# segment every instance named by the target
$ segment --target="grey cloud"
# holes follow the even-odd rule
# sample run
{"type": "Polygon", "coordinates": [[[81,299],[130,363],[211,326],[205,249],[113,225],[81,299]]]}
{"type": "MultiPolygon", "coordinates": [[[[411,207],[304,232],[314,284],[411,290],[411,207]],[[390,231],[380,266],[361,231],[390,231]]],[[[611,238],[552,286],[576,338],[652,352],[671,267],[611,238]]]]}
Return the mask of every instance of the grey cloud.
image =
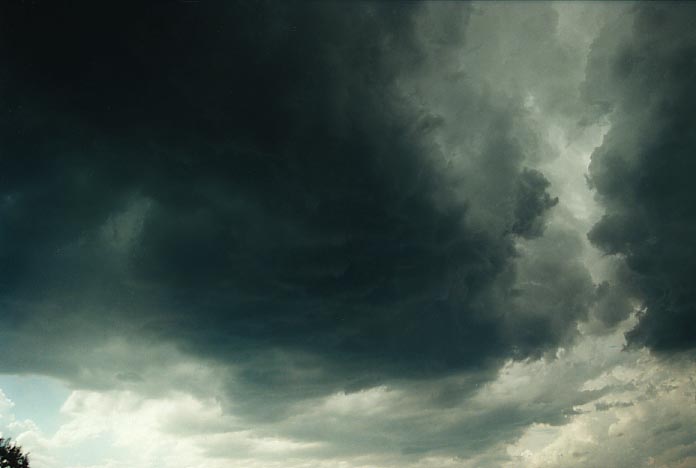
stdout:
{"type": "Polygon", "coordinates": [[[613,327],[630,316],[634,309],[629,296],[625,290],[621,289],[618,285],[605,281],[598,285],[596,292],[597,296],[593,316],[599,319],[600,322],[609,329],[613,327]]]}
{"type": "MultiPolygon", "coordinates": [[[[591,102],[600,104],[612,113],[608,116],[612,126],[603,143],[593,154],[590,170],[590,180],[607,212],[589,234],[590,240],[605,252],[623,257],[630,273],[630,287],[638,289],[636,297],[645,307],[639,324],[629,335],[633,344],[646,345],[660,351],[688,349],[694,347],[694,299],[691,284],[696,264],[691,246],[694,235],[694,196],[691,179],[694,168],[692,154],[694,142],[689,129],[694,123],[693,59],[696,41],[693,29],[694,10],[689,4],[669,6],[643,5],[636,7],[635,14],[606,29],[598,39],[588,63],[586,94],[591,102]]],[[[625,305],[616,304],[617,319],[625,315],[625,305]]],[[[605,296],[603,300],[622,301],[605,296]]]]}
{"type": "MultiPolygon", "coordinates": [[[[96,332],[77,341],[87,349],[104,336],[125,333],[176,342],[185,351],[250,366],[245,375],[254,384],[279,387],[289,381],[253,362],[269,348],[319,356],[320,366],[342,370],[323,380],[350,387],[389,376],[422,376],[494,364],[520,349],[507,338],[501,312],[515,279],[515,237],[534,238],[542,235],[545,215],[557,203],[543,174],[524,165],[537,148],[533,142],[519,143],[515,135],[529,132],[519,104],[512,98],[490,98],[455,80],[448,87],[474,105],[463,108],[481,121],[463,142],[482,142],[482,152],[461,154],[457,179],[449,176],[436,140],[439,125],[455,125],[451,115],[426,114],[400,93],[397,80],[436,72],[433,66],[462,45],[470,7],[374,4],[305,4],[294,7],[262,3],[258,5],[141,7],[133,26],[123,31],[121,9],[51,11],[64,20],[48,23],[24,9],[10,10],[28,26],[57,34],[52,45],[24,37],[25,30],[8,23],[4,29],[12,83],[16,88],[10,125],[19,135],[6,140],[4,203],[4,296],[11,314],[29,331],[40,322],[59,347],[63,328],[78,327],[67,336],[96,332]],[[32,318],[30,304],[40,298],[53,305],[32,318]],[[193,14],[185,40],[177,30],[187,14],[193,14]],[[66,36],[58,36],[57,23],[73,25],[66,36]],[[164,14],[158,34],[147,31],[164,14]],[[90,84],[82,87],[81,72],[90,84]]],[[[536,337],[519,357],[556,343],[565,330],[551,329],[549,335],[536,337]]],[[[539,320],[519,313],[514,323],[533,329],[539,320]]],[[[60,364],[35,356],[29,365],[60,369],[60,364]]]]}
{"type": "Polygon", "coordinates": [[[633,406],[635,404],[632,402],[620,402],[610,403],[600,402],[595,404],[595,409],[598,411],[606,411],[613,408],[625,408],[633,406]]]}
{"type": "Polygon", "coordinates": [[[598,448],[575,437],[556,466],[603,465],[638,466],[652,450],[660,463],[689,462],[693,449],[689,406],[682,414],[672,410],[687,400],[684,373],[633,377],[650,355],[643,350],[622,350],[621,334],[637,304],[645,310],[629,340],[661,350],[692,348],[691,174],[693,42],[691,6],[523,4],[281,2],[184,2],[131,6],[75,4],[67,7],[9,2],[0,6],[0,48],[3,58],[0,128],[0,287],[2,372],[51,374],[75,388],[157,399],[179,394],[203,403],[163,416],[158,429],[181,439],[194,438],[205,455],[224,461],[249,457],[266,466],[337,466],[339,462],[400,466],[488,466],[516,465],[506,449],[538,425],[561,433],[596,417],[598,448]],[[593,244],[615,259],[608,279],[596,286],[588,270],[586,233],[563,197],[553,132],[557,124],[567,140],[605,121],[612,127],[593,155],[589,179],[606,214],[588,235],[593,244]],[[249,440],[292,441],[300,447],[280,463],[249,440]],[[581,336],[577,325],[590,320],[593,336],[581,336]],[[621,459],[632,444],[647,448],[621,459]]]}
{"type": "MultiPolygon", "coordinates": [[[[327,442],[301,456],[354,456],[356,452],[387,453],[413,460],[432,454],[465,458],[514,440],[533,422],[561,425],[573,415],[573,406],[595,399],[599,393],[580,391],[569,383],[562,396],[541,389],[529,399],[471,403],[507,360],[553,359],[559,346],[570,346],[596,297],[612,306],[608,293],[596,291],[585,265],[579,235],[554,220],[552,213],[564,203],[540,166],[556,156],[529,111],[529,92],[549,115],[567,120],[574,110],[582,59],[571,45],[559,41],[559,17],[552,5],[511,6],[510,12],[456,3],[234,3],[225,6],[183,2],[167,6],[57,8],[5,6],[0,18],[0,48],[9,63],[4,76],[15,92],[3,97],[12,112],[3,115],[2,203],[0,297],[8,325],[0,330],[0,340],[16,351],[0,362],[2,372],[54,374],[76,388],[120,389],[158,397],[172,388],[219,399],[224,414],[240,418],[208,426],[211,433],[237,432],[250,425],[268,437],[281,434],[303,442],[327,442]],[[355,397],[380,385],[412,391],[390,417],[350,415],[350,423],[336,429],[330,419],[312,419],[312,406],[341,391],[355,397]],[[454,411],[463,411],[455,419],[432,424],[454,411]],[[197,369],[179,373],[178,361],[197,369]],[[527,57],[519,48],[529,42],[527,57]]],[[[209,453],[224,455],[239,448],[222,435],[209,453]]],[[[205,431],[206,423],[185,415],[168,423],[205,431]]]]}
{"type": "MultiPolygon", "coordinates": [[[[586,339],[578,347],[555,359],[510,363],[501,370],[497,376],[462,374],[426,381],[400,381],[351,393],[339,393],[296,403],[283,418],[261,427],[266,436],[286,437],[301,443],[321,442],[320,446],[310,448],[295,456],[307,460],[326,459],[347,460],[362,456],[367,460],[383,458],[382,464],[386,466],[409,466],[429,456],[457,460],[458,466],[503,466],[510,458],[506,451],[507,444],[512,444],[533,424],[547,424],[560,429],[588,411],[584,407],[606,405],[627,389],[621,382],[584,389],[582,384],[601,377],[605,370],[631,366],[636,357],[619,350],[607,350],[607,343],[616,341],[616,337],[603,336],[596,342],[586,339]]],[[[209,444],[211,452],[218,456],[234,456],[234,449],[222,442],[209,444]]]]}
{"type": "Polygon", "coordinates": [[[546,191],[550,184],[540,172],[527,169],[522,174],[518,183],[517,197],[514,210],[515,216],[515,220],[512,228],[512,232],[523,237],[538,237],[543,233],[544,227],[541,223],[543,214],[558,203],[558,197],[552,198],[546,191]]]}

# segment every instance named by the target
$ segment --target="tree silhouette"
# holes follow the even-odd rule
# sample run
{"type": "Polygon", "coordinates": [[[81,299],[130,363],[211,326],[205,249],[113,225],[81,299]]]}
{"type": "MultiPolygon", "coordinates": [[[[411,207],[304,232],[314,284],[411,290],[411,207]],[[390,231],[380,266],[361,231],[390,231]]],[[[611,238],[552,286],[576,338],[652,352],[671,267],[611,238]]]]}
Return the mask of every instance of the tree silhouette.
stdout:
{"type": "Polygon", "coordinates": [[[29,468],[29,461],[28,454],[24,454],[19,446],[11,442],[11,440],[0,437],[0,468],[29,468]]]}

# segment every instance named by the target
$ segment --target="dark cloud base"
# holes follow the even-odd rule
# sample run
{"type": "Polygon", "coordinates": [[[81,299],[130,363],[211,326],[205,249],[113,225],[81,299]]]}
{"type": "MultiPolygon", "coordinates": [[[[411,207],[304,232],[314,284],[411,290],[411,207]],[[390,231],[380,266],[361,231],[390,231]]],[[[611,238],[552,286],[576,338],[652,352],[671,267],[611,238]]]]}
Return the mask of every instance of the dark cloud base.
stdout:
{"type": "MultiPolygon", "coordinates": [[[[422,377],[464,369],[487,371],[507,359],[537,356],[572,336],[576,320],[586,314],[589,277],[583,272],[565,277],[562,313],[516,284],[521,268],[515,242],[539,238],[544,232],[545,216],[557,203],[542,172],[525,167],[525,159],[538,148],[516,139],[512,127],[525,125],[515,98],[498,104],[471,88],[480,122],[490,122],[483,155],[459,181],[449,178],[435,134],[448,121],[417,106],[401,92],[404,77],[421,74],[450,49],[464,43],[469,6],[460,4],[445,15],[424,16],[422,4],[366,3],[159,3],[147,5],[33,4],[10,2],[2,5],[0,50],[7,65],[2,72],[3,135],[0,299],[12,324],[4,338],[18,345],[43,340],[49,349],[65,347],[64,340],[87,349],[113,333],[174,342],[191,353],[247,366],[246,378],[253,383],[283,386],[288,378],[269,375],[258,361],[275,349],[314,357],[313,364],[329,372],[318,380],[357,386],[390,377],[422,377]],[[432,31],[445,24],[446,35],[423,38],[422,20],[433,21],[432,31]],[[472,187],[484,187],[493,197],[461,197],[472,187]],[[489,213],[488,225],[473,221],[472,212],[489,213]]],[[[59,354],[5,361],[5,368],[50,368],[60,374],[59,354]]],[[[583,270],[570,261],[568,270],[547,259],[521,269],[556,280],[549,272],[583,270]]]]}
{"type": "Polygon", "coordinates": [[[634,345],[646,345],[657,351],[673,351],[691,349],[696,345],[696,298],[692,281],[696,274],[696,253],[693,240],[696,235],[696,196],[692,181],[696,166],[693,156],[696,145],[694,132],[696,96],[693,85],[696,74],[696,37],[693,26],[696,15],[692,5],[680,4],[661,6],[650,4],[637,7],[635,14],[627,18],[629,34],[620,34],[621,28],[608,29],[598,38],[588,66],[587,95],[593,105],[613,111],[610,118],[612,127],[601,146],[593,153],[590,169],[591,182],[607,212],[589,234],[590,240],[604,252],[624,258],[626,266],[617,278],[617,288],[625,291],[612,294],[617,307],[610,321],[626,317],[630,310],[621,296],[634,297],[643,304],[640,322],[628,337],[634,345]]]}
{"type": "Polygon", "coordinates": [[[253,442],[287,442],[294,461],[385,458],[392,464],[427,463],[441,456],[483,465],[515,464],[510,446],[536,445],[536,435],[555,425],[560,442],[590,418],[600,444],[577,440],[551,449],[579,446],[563,463],[638,464],[668,447],[674,460],[689,451],[688,412],[671,411],[694,395],[687,383],[694,345],[694,205],[693,174],[696,32],[692,5],[479,4],[422,2],[185,2],[115,3],[7,1],[0,8],[0,373],[53,375],[87,399],[94,389],[108,406],[122,397],[176,403],[161,428],[183,436],[205,435],[201,453],[215,457],[267,456],[253,442]],[[578,200],[579,164],[571,160],[606,122],[610,129],[593,154],[588,179],[604,215],[587,234],[589,200],[578,200]],[[607,255],[592,271],[607,281],[593,284],[588,241],[607,255]],[[629,352],[621,352],[621,331],[638,308],[637,326],[628,334],[629,352]],[[679,359],[654,361],[643,347],[679,359]],[[562,139],[573,147],[554,161],[562,139]],[[630,444],[644,447],[620,462],[630,444]]]}

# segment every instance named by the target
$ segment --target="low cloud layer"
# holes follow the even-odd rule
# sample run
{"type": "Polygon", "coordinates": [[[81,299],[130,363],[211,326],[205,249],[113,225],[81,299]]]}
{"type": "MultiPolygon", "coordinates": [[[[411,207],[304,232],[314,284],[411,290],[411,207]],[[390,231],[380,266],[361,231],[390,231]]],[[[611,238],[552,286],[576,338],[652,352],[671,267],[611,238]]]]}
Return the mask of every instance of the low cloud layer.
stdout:
{"type": "MultiPolygon", "coordinates": [[[[525,357],[558,344],[581,310],[573,311],[560,329],[543,327],[556,312],[527,313],[514,292],[519,277],[517,240],[542,236],[547,214],[558,203],[543,172],[527,166],[541,152],[517,95],[489,95],[455,75],[438,84],[462,101],[456,111],[477,115],[471,124],[428,109],[428,77],[466,45],[469,5],[448,6],[365,4],[308,4],[294,8],[272,4],[261,5],[141,7],[133,27],[121,28],[120,12],[55,10],[74,29],[69,35],[58,34],[67,23],[30,14],[27,23],[47,37],[55,30],[54,43],[29,38],[27,29],[7,24],[13,93],[5,168],[4,205],[4,300],[20,325],[38,314],[57,317],[56,329],[70,315],[81,327],[130,324],[128,332],[176,342],[190,352],[222,359],[246,360],[270,348],[309,354],[319,367],[336,367],[350,379],[378,381],[386,376],[417,376],[494,365],[509,356],[525,357]],[[196,17],[184,39],[175,27],[190,13],[196,17]],[[88,32],[95,34],[89,45],[76,41],[88,32]],[[437,137],[456,133],[457,141],[439,142],[437,137]],[[58,50],[69,50],[60,62],[53,61],[58,50]]],[[[249,369],[250,378],[263,379],[264,370],[249,369]]]]}
{"type": "MultiPolygon", "coordinates": [[[[286,5],[279,2],[172,2],[138,6],[8,2],[0,8],[0,94],[4,110],[0,127],[0,339],[6,351],[0,360],[1,374],[49,376],[71,392],[60,411],[62,424],[53,432],[28,423],[0,427],[35,448],[40,466],[64,468],[66,447],[79,447],[81,466],[167,467],[182,459],[191,466],[297,467],[452,466],[639,466],[650,458],[669,467],[690,462],[688,412],[678,417],[671,411],[683,399],[693,346],[689,186],[693,18],[692,7],[620,4],[313,2],[286,5]],[[650,432],[654,445],[620,462],[621,440],[602,441],[602,430],[643,446],[650,432]],[[626,369],[651,376],[600,384],[626,369]],[[645,432],[629,426],[646,414],[658,421],[645,432]],[[136,459],[117,453],[141,443],[148,446],[136,459]],[[654,389],[659,374],[676,386],[654,389]]],[[[13,397],[0,394],[0,416],[21,410],[4,404],[13,397]]]]}
{"type": "MultiPolygon", "coordinates": [[[[691,280],[694,276],[696,264],[691,240],[694,236],[694,192],[690,178],[694,170],[692,154],[694,146],[692,106],[696,102],[692,85],[695,67],[693,58],[696,42],[693,26],[694,10],[690,4],[667,6],[639,5],[631,15],[614,25],[607,26],[596,41],[589,59],[585,89],[588,101],[603,113],[610,112],[611,129],[592,157],[590,180],[607,212],[589,233],[590,240],[606,253],[623,257],[627,266],[619,280],[631,295],[637,296],[643,308],[640,324],[630,333],[632,343],[663,351],[692,349],[695,343],[694,296],[691,280]]],[[[625,318],[630,309],[618,306],[625,318]]]]}

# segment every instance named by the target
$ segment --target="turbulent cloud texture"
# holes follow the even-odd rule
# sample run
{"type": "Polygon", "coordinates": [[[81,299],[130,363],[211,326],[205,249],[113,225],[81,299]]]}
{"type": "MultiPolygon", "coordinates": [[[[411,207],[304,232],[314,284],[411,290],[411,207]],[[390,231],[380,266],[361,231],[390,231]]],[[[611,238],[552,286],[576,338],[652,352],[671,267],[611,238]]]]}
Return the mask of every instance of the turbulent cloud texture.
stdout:
{"type": "MultiPolygon", "coordinates": [[[[591,241],[608,254],[622,255],[629,271],[622,276],[643,304],[644,311],[639,324],[630,334],[632,342],[659,350],[680,350],[693,348],[696,342],[694,290],[692,279],[696,271],[696,258],[693,245],[695,212],[694,193],[691,178],[695,168],[692,155],[696,143],[693,132],[695,95],[692,85],[696,70],[696,35],[694,31],[694,8],[690,5],[645,5],[636,6],[635,13],[617,24],[607,26],[597,40],[589,60],[586,91],[589,102],[603,112],[610,112],[611,129],[592,157],[590,180],[607,212],[589,234],[591,241]]],[[[629,309],[619,308],[626,317],[629,309]]]]}
{"type": "Polygon", "coordinates": [[[38,467],[325,467],[601,466],[688,465],[693,459],[691,409],[679,414],[674,409],[688,401],[694,337],[692,158],[696,13],[690,5],[575,3],[303,2],[150,2],[145,4],[14,2],[0,4],[0,344],[0,373],[46,379],[67,395],[55,430],[42,429],[13,402],[21,384],[0,382],[0,428],[36,451],[38,467]],[[620,453],[633,444],[645,447],[624,459],[620,453]],[[636,427],[649,418],[655,427],[636,427]]]}
{"type": "MultiPolygon", "coordinates": [[[[11,68],[6,79],[15,90],[9,100],[3,201],[3,299],[21,326],[37,313],[57,318],[54,333],[70,315],[79,327],[113,325],[175,342],[200,355],[244,361],[271,348],[307,353],[346,372],[350,379],[381,379],[384,375],[414,376],[488,365],[523,349],[522,358],[559,342],[565,329],[540,331],[557,312],[527,313],[515,311],[516,239],[531,239],[543,234],[546,213],[557,203],[542,172],[525,166],[540,151],[517,96],[490,96],[455,75],[441,85],[461,101],[458,111],[477,115],[477,123],[466,125],[417,103],[431,98],[418,77],[433,74],[465,44],[469,5],[314,4],[245,4],[144,6],[129,11],[43,7],[59,18],[36,14],[2,27],[11,68]],[[438,135],[456,131],[459,142],[438,143],[438,135]],[[511,324],[525,336],[506,333],[511,324]]],[[[250,379],[266,379],[261,370],[249,370],[250,379]]]]}

